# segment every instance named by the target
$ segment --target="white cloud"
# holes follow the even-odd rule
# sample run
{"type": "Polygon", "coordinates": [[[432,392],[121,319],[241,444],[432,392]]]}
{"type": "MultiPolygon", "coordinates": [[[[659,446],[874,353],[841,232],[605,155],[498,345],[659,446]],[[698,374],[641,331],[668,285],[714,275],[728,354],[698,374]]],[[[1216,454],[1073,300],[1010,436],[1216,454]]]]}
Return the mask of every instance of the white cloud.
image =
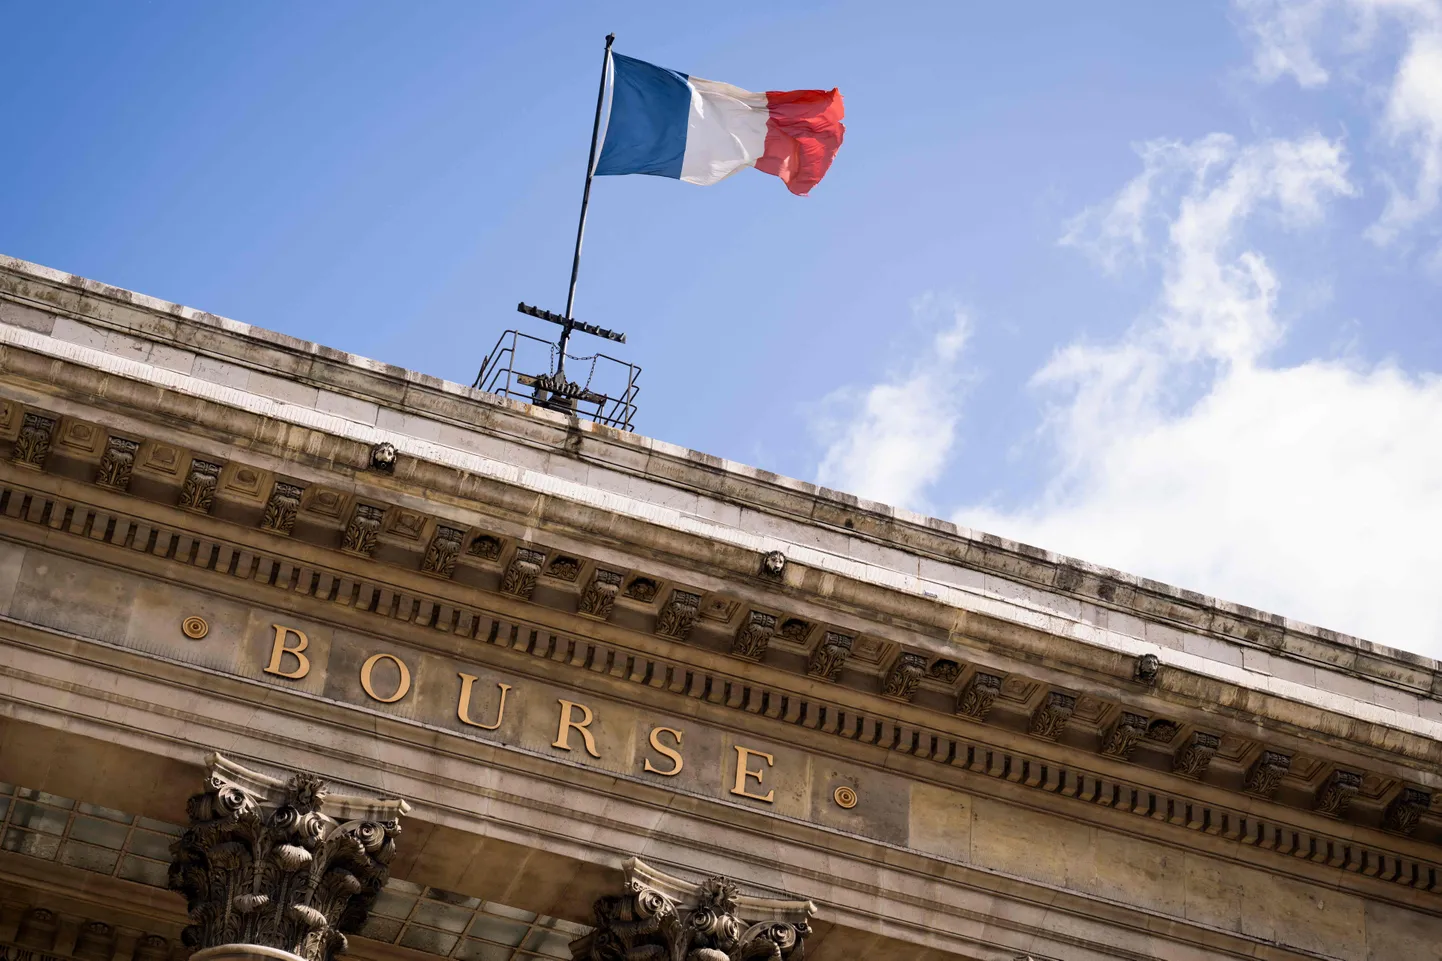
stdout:
{"type": "Polygon", "coordinates": [[[1236,9],[1252,43],[1257,77],[1268,83],[1290,74],[1303,87],[1320,87],[1330,80],[1322,61],[1330,57],[1345,65],[1364,87],[1378,86],[1376,99],[1386,105],[1376,120],[1378,175],[1387,199],[1377,220],[1366,233],[1378,245],[1389,245],[1431,217],[1442,203],[1442,0],[1236,0],[1236,9]],[[1384,62],[1381,81],[1371,80],[1375,65],[1367,58],[1385,49],[1384,39],[1399,33],[1403,52],[1395,64],[1384,62]]]}
{"type": "Polygon", "coordinates": [[[913,312],[932,329],[908,365],[868,388],[845,388],[826,397],[813,432],[825,449],[818,470],[818,483],[877,501],[920,509],[922,494],[941,475],[953,447],[962,396],[958,366],[971,329],[967,318],[957,305],[940,303],[935,297],[923,297],[913,305],[913,312]]]}
{"type": "Polygon", "coordinates": [[[978,506],[957,512],[958,522],[1401,647],[1442,654],[1442,599],[1435,587],[1442,543],[1442,377],[1411,378],[1395,368],[1319,360],[1288,367],[1268,365],[1268,352],[1285,334],[1276,309],[1281,283],[1263,255],[1245,244],[1246,224],[1263,216],[1293,228],[1314,225],[1332,199],[1353,193],[1342,144],[1317,136],[1239,146],[1230,138],[1213,136],[1192,144],[1151,144],[1141,150],[1149,202],[1137,212],[1131,185],[1110,204],[1087,213],[1092,234],[1068,227],[1069,243],[1109,244],[1108,225],[1114,216],[1147,225],[1140,233],[1126,231],[1129,243],[1162,266],[1163,285],[1155,308],[1114,345],[1072,345],[1056,353],[1033,381],[1056,398],[1041,435],[1056,456],[1055,473],[1038,502],[1012,509],[978,506]]]}

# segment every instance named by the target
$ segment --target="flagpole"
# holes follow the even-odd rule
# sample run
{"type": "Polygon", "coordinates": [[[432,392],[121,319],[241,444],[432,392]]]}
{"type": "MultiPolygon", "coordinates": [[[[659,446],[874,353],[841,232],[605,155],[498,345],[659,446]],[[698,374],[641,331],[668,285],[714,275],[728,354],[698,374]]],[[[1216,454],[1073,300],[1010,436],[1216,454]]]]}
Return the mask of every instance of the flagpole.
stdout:
{"type": "Polygon", "coordinates": [[[561,379],[564,369],[566,347],[572,327],[574,301],[576,292],[580,260],[590,194],[596,163],[599,131],[607,79],[611,61],[611,49],[616,35],[612,33],[606,36],[602,73],[596,107],[586,176],[582,199],[567,302],[564,316],[565,320],[559,342],[559,355],[556,375],[561,379]]]}

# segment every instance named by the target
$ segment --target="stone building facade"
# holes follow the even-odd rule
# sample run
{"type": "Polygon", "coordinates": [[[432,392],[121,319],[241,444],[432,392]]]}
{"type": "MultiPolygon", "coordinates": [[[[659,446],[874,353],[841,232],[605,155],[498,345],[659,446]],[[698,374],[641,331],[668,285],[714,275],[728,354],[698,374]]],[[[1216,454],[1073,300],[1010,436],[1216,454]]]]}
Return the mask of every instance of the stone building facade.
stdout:
{"type": "Polygon", "coordinates": [[[165,961],[184,958],[547,959],[722,961],[797,959],[1425,961],[1442,957],[1442,678],[1436,662],[525,405],[27,263],[0,259],[0,958],[165,961]]]}

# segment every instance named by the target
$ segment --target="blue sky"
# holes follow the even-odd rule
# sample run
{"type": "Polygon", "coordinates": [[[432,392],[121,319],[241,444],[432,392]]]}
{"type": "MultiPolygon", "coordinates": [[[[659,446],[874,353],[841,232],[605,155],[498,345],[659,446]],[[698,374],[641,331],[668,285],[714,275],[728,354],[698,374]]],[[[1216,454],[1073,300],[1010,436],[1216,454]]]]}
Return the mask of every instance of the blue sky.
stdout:
{"type": "Polygon", "coordinates": [[[804,199],[754,170],[706,188],[649,177],[600,178],[594,191],[576,315],[631,335],[622,355],[644,366],[640,432],[1405,648],[1442,655],[1442,324],[1442,9],[1436,0],[1249,0],[1241,3],[753,4],[718,20],[689,5],[390,3],[64,5],[0,1],[8,41],[0,69],[9,108],[0,151],[0,251],[469,384],[496,335],[518,322],[517,300],[562,309],[604,34],[617,32],[617,51],[754,90],[839,86],[846,98],[848,138],[826,180],[804,199]]]}

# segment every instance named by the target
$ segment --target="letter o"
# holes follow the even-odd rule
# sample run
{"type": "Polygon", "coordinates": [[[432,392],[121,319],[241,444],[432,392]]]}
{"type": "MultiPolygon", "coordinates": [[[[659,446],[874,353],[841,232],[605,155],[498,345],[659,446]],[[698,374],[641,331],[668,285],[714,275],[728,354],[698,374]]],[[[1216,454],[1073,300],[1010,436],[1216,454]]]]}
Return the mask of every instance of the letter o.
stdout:
{"type": "Polygon", "coordinates": [[[408,693],[411,682],[410,672],[404,662],[397,656],[387,653],[379,653],[371,656],[363,664],[360,671],[361,684],[366,694],[374,700],[381,703],[393,703],[401,699],[408,693]],[[396,666],[399,673],[399,681],[395,692],[389,697],[382,697],[376,694],[372,686],[372,673],[375,666],[381,659],[390,659],[396,666]]]}

